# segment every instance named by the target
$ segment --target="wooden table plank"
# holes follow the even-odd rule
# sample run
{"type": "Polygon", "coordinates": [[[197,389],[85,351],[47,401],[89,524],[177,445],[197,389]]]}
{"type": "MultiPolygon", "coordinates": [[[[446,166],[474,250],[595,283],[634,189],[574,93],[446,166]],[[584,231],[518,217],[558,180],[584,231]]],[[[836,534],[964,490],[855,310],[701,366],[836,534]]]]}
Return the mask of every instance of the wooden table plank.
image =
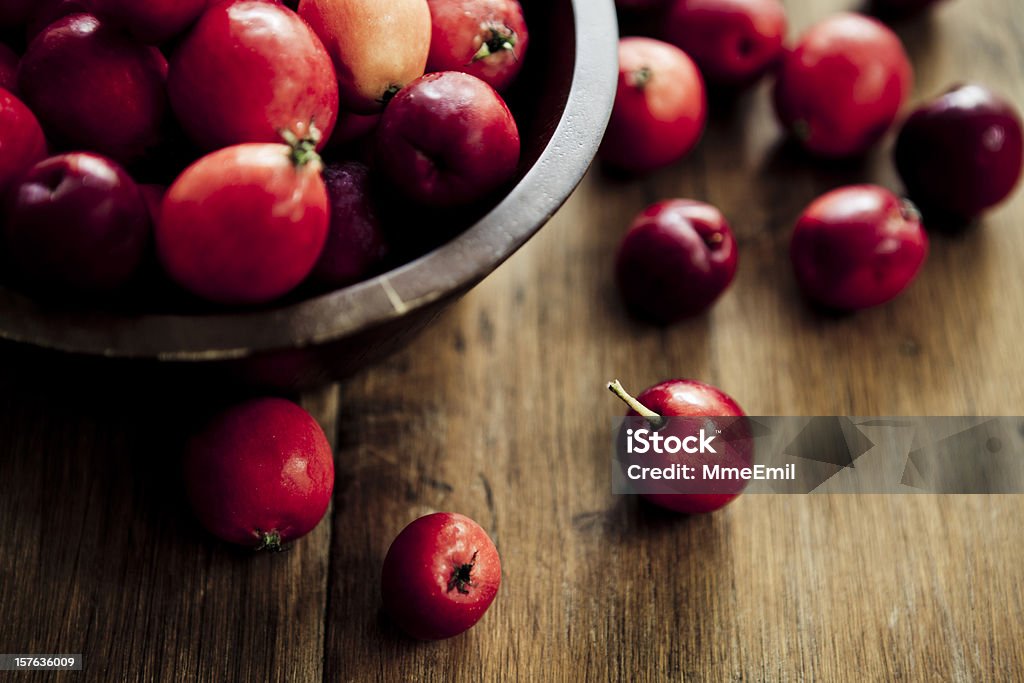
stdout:
{"type": "MultiPolygon", "coordinates": [[[[746,496],[716,515],[680,518],[609,492],[609,420],[621,411],[602,384],[616,375],[634,389],[674,375],[720,384],[752,414],[1024,414],[1024,277],[1024,196],[1019,195],[966,236],[935,236],[927,270],[907,294],[884,308],[842,318],[823,318],[799,303],[786,256],[787,235],[798,212],[815,195],[839,184],[872,180],[898,189],[885,146],[859,164],[812,165],[780,142],[764,86],[729,109],[719,106],[705,140],[690,159],[645,181],[623,182],[594,172],[554,223],[405,352],[335,389],[305,399],[337,445],[337,494],[329,520],[287,553],[253,558],[215,544],[191,521],[175,481],[182,435],[228,397],[175,390],[71,385],[64,377],[25,377],[17,367],[0,370],[0,513],[9,539],[0,566],[0,650],[85,652],[86,670],[80,680],[701,680],[1012,680],[1024,673],[1024,553],[1020,539],[1024,502],[1019,496],[746,496]],[[632,215],[650,201],[672,196],[702,197],[723,207],[741,241],[741,270],[733,288],[709,315],[663,331],[632,322],[619,305],[610,270],[614,249],[632,215]],[[442,508],[467,513],[493,533],[505,569],[500,596],[478,628],[445,643],[413,643],[397,633],[379,611],[379,567],[390,542],[406,522],[442,508]]],[[[917,67],[916,101],[957,80],[978,79],[1024,104],[1024,15],[1017,0],[950,0],[932,18],[898,26],[917,67]]],[[[795,30],[852,3],[843,0],[789,0],[795,30]]]]}
{"type": "MultiPolygon", "coordinates": [[[[251,680],[312,681],[321,678],[330,527],[323,525],[288,552],[255,556],[216,544],[196,525],[182,500],[179,468],[182,437],[226,399],[215,392],[202,398],[184,390],[141,398],[132,389],[112,395],[101,387],[60,387],[56,379],[41,393],[35,378],[17,377],[17,371],[6,367],[0,382],[0,516],[4,520],[8,547],[0,559],[0,650],[23,653],[83,653],[88,680],[178,680],[201,681],[251,680]]],[[[332,435],[337,393],[332,389],[305,401],[332,435]]]]}
{"type": "MultiPolygon", "coordinates": [[[[635,389],[671,376],[692,376],[722,385],[752,414],[1020,414],[1024,406],[1024,353],[1015,332],[1024,322],[1024,283],[1018,265],[1024,258],[1024,203],[1019,196],[966,237],[936,237],[926,273],[910,292],[892,305],[846,318],[824,318],[800,304],[786,255],[789,231],[803,205],[832,186],[870,180],[899,188],[888,159],[890,142],[862,163],[816,166],[782,144],[764,87],[714,122],[698,152],[678,167],[641,182],[620,182],[592,172],[577,196],[545,231],[406,352],[342,389],[342,446],[338,461],[349,475],[335,511],[333,586],[329,624],[327,674],[330,680],[497,680],[731,679],[736,680],[1008,679],[1024,671],[1020,526],[1024,523],[1024,500],[1010,496],[750,496],[707,518],[677,518],[609,493],[607,421],[620,410],[603,389],[603,381],[618,376],[635,389]],[[710,315],[665,331],[630,322],[617,301],[610,267],[614,248],[632,215],[650,201],[671,196],[703,197],[724,207],[741,241],[741,271],[733,289],[710,315]],[[377,572],[390,540],[411,518],[441,508],[469,513],[494,532],[504,563],[503,592],[480,627],[449,643],[419,644],[400,639],[378,614],[377,572]]],[[[1020,12],[1011,1],[952,2],[928,22],[899,26],[920,68],[916,100],[937,92],[949,81],[970,76],[1024,102],[1024,80],[1005,66],[1021,60],[1020,12]]],[[[798,29],[827,14],[843,2],[788,2],[798,29]]]]}

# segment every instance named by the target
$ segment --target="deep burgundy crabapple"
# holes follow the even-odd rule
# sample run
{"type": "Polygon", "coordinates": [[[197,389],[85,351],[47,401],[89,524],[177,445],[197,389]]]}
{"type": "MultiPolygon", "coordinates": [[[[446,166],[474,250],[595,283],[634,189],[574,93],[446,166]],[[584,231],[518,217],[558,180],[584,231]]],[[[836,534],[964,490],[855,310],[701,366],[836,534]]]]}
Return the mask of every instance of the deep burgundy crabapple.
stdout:
{"type": "Polygon", "coordinates": [[[72,14],[55,21],[32,41],[19,66],[19,91],[40,120],[49,137],[66,147],[95,151],[123,163],[134,161],[159,142],[167,105],[166,90],[167,62],[158,49],[139,44],[105,20],[89,14],[72,14]]]}
{"type": "Polygon", "coordinates": [[[44,160],[29,170],[11,192],[8,216],[3,232],[5,256],[24,282],[36,291],[68,295],[109,292],[126,284],[141,266],[150,239],[151,223],[145,201],[138,187],[123,169],[111,160],[90,153],[72,153],[44,160]]]}
{"type": "Polygon", "coordinates": [[[364,279],[380,267],[389,252],[388,244],[383,232],[381,222],[373,202],[371,181],[369,168],[359,162],[327,165],[323,173],[330,204],[330,224],[326,243],[314,270],[314,278],[327,286],[342,287],[364,279]]]}
{"type": "Polygon", "coordinates": [[[398,93],[386,108],[376,131],[375,165],[393,185],[414,201],[426,206],[444,208],[470,204],[488,195],[512,179],[517,168],[520,152],[520,139],[516,123],[503,98],[483,80],[464,73],[448,71],[425,75],[398,93]]]}
{"type": "Polygon", "coordinates": [[[619,288],[625,302],[631,311],[644,318],[663,323],[669,323],[700,313],[709,307],[727,288],[735,276],[738,260],[737,245],[729,225],[719,210],[708,204],[690,200],[669,200],[652,205],[637,216],[619,247],[616,263],[616,275],[619,288]]]}
{"type": "Polygon", "coordinates": [[[0,204],[2,204],[8,190],[18,180],[25,171],[44,158],[47,152],[47,144],[42,130],[37,119],[21,100],[7,90],[0,88],[0,204]]]}
{"type": "Polygon", "coordinates": [[[939,97],[919,107],[906,120],[898,136],[894,154],[896,165],[910,196],[927,214],[936,211],[954,219],[969,220],[1002,201],[1012,192],[1021,177],[1024,140],[1020,113],[1010,103],[983,86],[969,84],[954,87],[939,97]]]}
{"type": "Polygon", "coordinates": [[[921,217],[913,205],[884,188],[872,185],[857,185],[838,188],[814,200],[803,212],[792,235],[790,253],[793,267],[800,288],[809,299],[828,308],[850,311],[876,306],[888,302],[908,287],[921,269],[928,253],[928,239],[921,222],[921,217]]]}

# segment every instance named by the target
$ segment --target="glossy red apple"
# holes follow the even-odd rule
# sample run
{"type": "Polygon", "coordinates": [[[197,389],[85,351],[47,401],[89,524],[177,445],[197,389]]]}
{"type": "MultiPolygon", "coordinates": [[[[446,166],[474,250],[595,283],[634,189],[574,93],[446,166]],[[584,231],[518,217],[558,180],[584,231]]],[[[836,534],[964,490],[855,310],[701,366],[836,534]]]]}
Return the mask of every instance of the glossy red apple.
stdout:
{"type": "Polygon", "coordinates": [[[600,151],[600,157],[608,166],[632,173],[645,173],[670,164],[684,157],[698,142],[703,132],[707,114],[706,95],[703,80],[696,66],[688,56],[676,47],[653,39],[632,37],[621,39],[619,50],[620,68],[618,89],[612,114],[600,151]]]}
{"type": "Polygon", "coordinates": [[[804,210],[793,233],[790,248],[792,264],[800,288],[809,299],[828,308],[843,310],[856,310],[884,304],[894,298],[910,285],[922,267],[928,252],[928,240],[919,214],[913,205],[884,188],[870,185],[840,187],[819,197],[804,210]]]}
{"type": "Polygon", "coordinates": [[[701,313],[713,304],[727,288],[735,276],[738,261],[736,241],[726,220],[718,209],[708,204],[689,200],[668,200],[650,206],[637,216],[619,247],[616,263],[616,276],[620,292],[629,309],[641,317],[666,324],[701,313]]]}
{"type": "Polygon", "coordinates": [[[664,22],[664,39],[681,49],[696,62],[706,80],[710,83],[729,87],[749,85],[774,67],[782,55],[787,23],[785,11],[779,0],[674,0],[664,22]]]}
{"type": "Polygon", "coordinates": [[[156,232],[157,252],[166,271],[180,286],[198,296],[217,303],[240,305],[266,303],[287,293],[305,280],[317,262],[327,237],[329,209],[327,192],[320,174],[322,165],[310,141],[289,146],[269,143],[250,143],[217,150],[194,163],[176,180],[165,195],[156,232]]]}
{"type": "Polygon", "coordinates": [[[779,68],[774,94],[776,112],[783,125],[805,149],[816,155],[834,158],[849,157],[864,153],[880,139],[894,122],[912,87],[912,69],[899,37],[876,19],[853,13],[838,13],[814,25],[803,34],[795,47],[784,55],[779,68]]]}
{"type": "Polygon", "coordinates": [[[113,161],[93,154],[73,153],[44,160],[29,170],[11,192],[7,219],[3,232],[5,257],[27,285],[39,292],[76,296],[81,293],[102,293],[111,291],[128,283],[140,267],[150,239],[150,221],[146,205],[138,187],[121,167],[113,161]]]}
{"type": "MultiPolygon", "coordinates": [[[[722,418],[718,424],[734,433],[734,440],[727,442],[721,438],[715,454],[668,454],[646,458],[645,462],[657,468],[676,464],[687,465],[700,471],[704,462],[730,467],[749,467],[753,462],[753,449],[749,429],[744,423],[730,418],[741,418],[746,415],[733,398],[716,387],[698,381],[686,379],[675,379],[659,383],[646,389],[634,398],[628,394],[617,380],[607,385],[611,391],[630,406],[627,417],[643,417],[651,421],[650,429],[682,439],[690,436],[696,422],[689,420],[671,420],[671,418],[706,418],[715,424],[715,418],[722,418]]],[[[706,513],[720,509],[738,497],[746,487],[746,480],[723,481],[701,481],[680,488],[692,487],[700,491],[695,493],[646,493],[642,496],[650,502],[666,509],[684,513],[706,513]]],[[[628,422],[623,427],[624,432],[632,422],[628,422]]]]}
{"type": "Polygon", "coordinates": [[[180,34],[199,18],[205,9],[216,0],[81,0],[89,5],[91,11],[107,17],[125,28],[140,40],[152,44],[160,44],[180,34]]]}
{"type": "Polygon", "coordinates": [[[0,88],[0,206],[9,188],[18,181],[23,173],[45,157],[47,152],[47,144],[42,130],[35,116],[20,100],[7,90],[0,88]]]}
{"type": "Polygon", "coordinates": [[[301,0],[297,11],[321,39],[334,62],[337,73],[343,109],[361,114],[379,113],[398,91],[423,75],[429,53],[431,36],[431,16],[426,0],[301,0]]]}
{"type": "Polygon", "coordinates": [[[435,207],[450,207],[472,203],[490,194],[512,179],[519,161],[520,139],[515,120],[501,96],[491,87],[476,77],[460,72],[440,72],[426,75],[401,91],[387,107],[378,127],[375,163],[396,188],[420,204],[435,207]]]}
{"type": "Polygon", "coordinates": [[[294,12],[282,6],[257,0],[236,0],[215,5],[206,11],[171,58],[168,86],[172,106],[183,127],[195,142],[208,150],[246,142],[280,142],[282,131],[289,131],[299,138],[310,136],[314,126],[319,134],[319,148],[324,145],[332,133],[338,110],[338,88],[330,57],[314,33],[294,12]]]}
{"type": "Polygon", "coordinates": [[[461,71],[479,77],[500,92],[506,89],[520,72],[528,51],[529,35],[519,0],[428,0],[432,18],[432,35],[427,71],[461,71]]]}
{"type": "Polygon", "coordinates": [[[328,165],[323,172],[330,203],[330,226],[326,243],[314,271],[314,277],[327,286],[340,287],[365,279],[379,268],[389,253],[388,245],[373,201],[369,168],[358,162],[328,165]]]}
{"type": "Polygon", "coordinates": [[[34,38],[51,24],[63,17],[75,14],[90,13],[85,0],[41,0],[33,12],[25,28],[26,44],[30,44],[34,38]]]}
{"type": "Polygon", "coordinates": [[[309,413],[290,401],[277,398],[261,398],[247,401],[223,412],[190,441],[184,460],[184,478],[189,500],[199,520],[210,533],[228,542],[256,549],[279,550],[282,545],[301,537],[313,530],[324,516],[333,493],[334,469],[332,449],[323,431],[309,413]]]}
{"type": "Polygon", "coordinates": [[[1019,183],[1024,155],[1024,138],[1020,113],[1012,104],[981,85],[970,84],[955,87],[939,97],[919,107],[907,118],[898,136],[894,154],[896,165],[910,196],[928,215],[935,211],[957,219],[970,220],[1007,198],[1019,183]]]}
{"type": "Polygon", "coordinates": [[[19,89],[25,101],[36,114],[51,140],[60,145],[95,151],[121,162],[129,162],[138,158],[159,141],[167,105],[165,87],[168,64],[159,50],[136,42],[103,20],[88,14],[74,14],[59,19],[34,39],[23,58],[19,70],[19,89]]]}
{"type": "Polygon", "coordinates": [[[383,563],[381,588],[384,607],[397,626],[413,637],[422,640],[436,640],[452,637],[469,629],[481,619],[497,595],[501,581],[501,565],[497,550],[485,531],[475,522],[464,515],[453,513],[434,513],[413,521],[394,540],[383,563]]]}

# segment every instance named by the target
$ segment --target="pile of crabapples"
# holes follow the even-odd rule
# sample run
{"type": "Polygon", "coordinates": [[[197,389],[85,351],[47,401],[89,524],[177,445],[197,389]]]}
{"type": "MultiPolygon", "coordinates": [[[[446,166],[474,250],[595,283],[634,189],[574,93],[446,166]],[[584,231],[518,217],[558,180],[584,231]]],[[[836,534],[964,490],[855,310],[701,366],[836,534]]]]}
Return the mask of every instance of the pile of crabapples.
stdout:
{"type": "MultiPolygon", "coordinates": [[[[0,280],[36,296],[64,299],[87,295],[91,301],[152,285],[155,271],[188,297],[224,307],[270,304],[308,281],[325,288],[345,286],[374,274],[393,259],[395,234],[384,215],[387,203],[454,217],[491,197],[514,179],[521,152],[517,123],[502,96],[527,59],[529,34],[519,0],[89,0],[6,0],[0,8],[0,70],[0,280]]],[[[325,515],[334,489],[333,450],[314,418],[287,399],[259,398],[228,408],[190,441],[184,464],[187,495],[202,526],[227,543],[274,550],[312,531],[325,515]]],[[[467,517],[445,513],[417,520],[398,536],[382,568],[383,602],[401,628],[418,638],[445,638],[473,626],[494,599],[501,577],[497,551],[485,532],[467,517]]]]}
{"type": "MultiPolygon", "coordinates": [[[[779,0],[616,0],[623,19],[658,29],[620,40],[620,73],[616,103],[600,155],[607,166],[625,174],[645,174],[683,159],[699,143],[707,117],[707,87],[735,93],[767,76],[774,77],[773,100],[779,123],[813,163],[815,159],[846,159],[866,154],[898,123],[894,160],[909,199],[874,184],[838,187],[813,200],[798,218],[792,231],[789,254],[795,279],[806,299],[819,308],[849,312],[884,304],[904,291],[922,269],[929,249],[925,222],[946,227],[966,225],[1013,193],[1022,172],[1022,118],[1013,105],[980,84],[956,85],[899,120],[912,89],[913,69],[898,36],[878,19],[850,12],[825,17],[787,45],[787,18],[779,0]]],[[[738,268],[738,243],[723,212],[703,202],[674,198],[643,209],[624,235],[616,256],[615,273],[624,304],[635,316],[662,325],[700,314],[712,306],[731,284],[738,268]]],[[[609,387],[632,407],[630,413],[655,420],[675,416],[744,416],[737,403],[715,388],[690,380],[674,380],[655,385],[634,398],[616,383],[609,387]]],[[[736,495],[648,495],[658,505],[683,512],[706,512],[719,508],[736,495]]],[[[905,16],[925,10],[934,0],[875,0],[872,7],[880,17],[905,16]]]]}
{"type": "Polygon", "coordinates": [[[92,302],[131,290],[136,301],[152,300],[144,288],[168,279],[187,302],[205,301],[220,306],[268,305],[306,282],[323,289],[350,285],[390,265],[411,228],[384,216],[387,204],[444,212],[453,221],[512,182],[521,156],[518,126],[501,94],[517,77],[527,57],[529,37],[519,0],[154,0],[8,0],[0,8],[0,49],[0,280],[34,295],[66,300],[87,294],[92,302]]]}

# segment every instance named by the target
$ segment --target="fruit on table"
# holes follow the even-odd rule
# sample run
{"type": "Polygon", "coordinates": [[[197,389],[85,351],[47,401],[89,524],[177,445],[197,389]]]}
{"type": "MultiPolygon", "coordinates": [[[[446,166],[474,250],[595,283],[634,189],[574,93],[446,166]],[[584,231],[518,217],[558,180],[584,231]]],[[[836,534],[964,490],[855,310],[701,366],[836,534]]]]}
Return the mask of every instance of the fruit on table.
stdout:
{"type": "Polygon", "coordinates": [[[727,221],[717,208],[701,202],[680,199],[660,202],[649,207],[637,216],[619,247],[616,262],[616,276],[619,289],[628,308],[641,317],[662,323],[670,323],[702,312],[712,305],[731,283],[736,272],[738,260],[736,242],[727,221]]]}
{"type": "Polygon", "coordinates": [[[166,271],[177,284],[206,300],[226,304],[261,304],[280,297],[301,283],[313,269],[327,238],[329,207],[326,188],[320,174],[322,165],[311,140],[288,145],[268,143],[249,143],[221,149],[198,160],[173,183],[164,198],[156,232],[157,253],[166,271]]]}
{"type": "Polygon", "coordinates": [[[313,127],[319,130],[321,147],[331,135],[338,110],[338,87],[330,58],[318,38],[298,15],[285,7],[258,0],[238,0],[214,5],[205,12],[171,57],[168,87],[172,106],[182,126],[196,143],[209,149],[247,142],[279,142],[283,131],[289,131],[299,138],[309,137],[313,127]]]}
{"type": "Polygon", "coordinates": [[[109,18],[125,28],[140,40],[152,44],[159,44],[179,34],[198,18],[212,1],[205,0],[81,0],[95,13],[109,18]]]}
{"type": "Polygon", "coordinates": [[[699,141],[705,126],[707,110],[704,82],[695,64],[683,51],[672,45],[649,38],[631,37],[620,40],[619,53],[620,64],[618,88],[614,106],[599,156],[609,166],[631,173],[644,173],[670,164],[686,155],[699,141]]]}
{"type": "Polygon", "coordinates": [[[664,39],[685,51],[694,60],[709,83],[727,86],[744,86],[756,81],[777,63],[783,52],[787,23],[785,12],[779,0],[674,0],[664,22],[664,39]]]}
{"type": "Polygon", "coordinates": [[[500,92],[507,88],[521,70],[528,49],[529,35],[519,0],[428,0],[432,18],[432,35],[427,71],[463,71],[480,78],[500,92]]]}
{"type": "Polygon", "coordinates": [[[25,102],[38,117],[51,140],[61,145],[95,151],[124,163],[135,160],[158,142],[167,107],[166,94],[167,62],[158,49],[138,43],[101,18],[88,14],[73,14],[62,18],[50,25],[32,41],[19,66],[19,90],[25,102]]]}
{"type": "Polygon", "coordinates": [[[1015,188],[1021,175],[1024,146],[1021,116],[1013,105],[981,85],[969,84],[954,87],[936,99],[919,107],[906,120],[898,136],[894,154],[896,165],[910,196],[928,214],[934,210],[958,219],[971,219],[1005,199],[1015,188]]]}
{"type": "Polygon", "coordinates": [[[430,11],[426,0],[301,0],[298,12],[317,33],[333,59],[339,82],[342,108],[363,114],[379,113],[396,93],[424,73],[430,47],[431,33],[430,11]]]}
{"type": "Polygon", "coordinates": [[[22,173],[46,156],[47,146],[43,132],[35,116],[20,100],[7,90],[0,88],[0,205],[11,185],[19,179],[22,173]]]}
{"type": "Polygon", "coordinates": [[[150,238],[150,220],[145,202],[136,184],[116,162],[91,153],[72,153],[46,159],[29,170],[11,192],[3,239],[5,254],[24,282],[35,290],[56,294],[99,293],[111,291],[127,283],[142,263],[150,238]]]}
{"type": "Polygon", "coordinates": [[[279,550],[283,544],[302,537],[316,527],[325,514],[333,492],[334,470],[332,450],[321,428],[307,412],[292,402],[277,398],[259,398],[244,402],[223,412],[190,441],[184,460],[184,475],[188,498],[198,519],[209,532],[227,542],[258,549],[279,550]]]}
{"type": "Polygon", "coordinates": [[[928,240],[919,214],[913,205],[884,188],[872,185],[856,185],[838,188],[814,200],[801,214],[792,236],[790,254],[798,284],[808,298],[826,307],[841,310],[856,310],[887,303],[909,286],[923,265],[928,251],[928,240]]]}
{"type": "MultiPolygon", "coordinates": [[[[682,433],[693,427],[689,421],[665,424],[660,418],[682,417],[697,418],[742,418],[746,415],[733,398],[714,386],[690,379],[674,379],[661,382],[646,389],[634,398],[615,380],[607,387],[630,407],[626,417],[644,417],[651,421],[651,428],[656,431],[679,430],[678,438],[682,439],[691,435],[682,433]]],[[[707,513],[722,508],[741,494],[746,485],[745,479],[723,483],[705,483],[701,486],[709,492],[691,493],[650,493],[642,494],[645,499],[660,507],[682,513],[707,513]]],[[[742,423],[736,424],[730,420],[733,432],[747,437],[721,444],[714,456],[716,463],[726,467],[749,467],[753,461],[753,449],[749,436],[749,431],[742,423]]],[[[682,453],[657,457],[644,456],[657,468],[675,463],[699,467],[703,462],[700,455],[682,453]]]]}
{"type": "Polygon", "coordinates": [[[357,161],[327,166],[323,173],[330,202],[330,225],[326,243],[314,270],[314,275],[319,282],[330,286],[341,287],[364,279],[380,267],[389,252],[388,245],[371,194],[370,169],[357,161]]]}
{"type": "Polygon", "coordinates": [[[501,567],[498,552],[488,535],[476,522],[461,514],[441,512],[419,518],[404,528],[391,544],[382,568],[382,596],[385,609],[397,625],[412,637],[422,640],[438,640],[458,635],[475,625],[482,617],[496,596],[501,582],[501,567]]]}
{"type": "Polygon", "coordinates": [[[804,148],[816,155],[835,158],[855,156],[866,151],[882,137],[895,120],[912,86],[912,68],[899,38],[885,25],[874,19],[854,13],[838,13],[814,25],[803,34],[794,48],[786,52],[781,61],[774,92],[775,109],[782,124],[804,148]]]}
{"type": "Polygon", "coordinates": [[[0,43],[0,87],[12,93],[17,91],[17,74],[19,59],[16,53],[12,50],[7,45],[0,43]]]}
{"type": "Polygon", "coordinates": [[[450,207],[472,203],[498,189],[514,176],[520,156],[520,139],[515,120],[501,96],[482,80],[462,72],[439,72],[424,76],[400,92],[385,110],[376,133],[377,142],[374,160],[380,170],[396,188],[420,204],[435,207],[450,207]]]}

